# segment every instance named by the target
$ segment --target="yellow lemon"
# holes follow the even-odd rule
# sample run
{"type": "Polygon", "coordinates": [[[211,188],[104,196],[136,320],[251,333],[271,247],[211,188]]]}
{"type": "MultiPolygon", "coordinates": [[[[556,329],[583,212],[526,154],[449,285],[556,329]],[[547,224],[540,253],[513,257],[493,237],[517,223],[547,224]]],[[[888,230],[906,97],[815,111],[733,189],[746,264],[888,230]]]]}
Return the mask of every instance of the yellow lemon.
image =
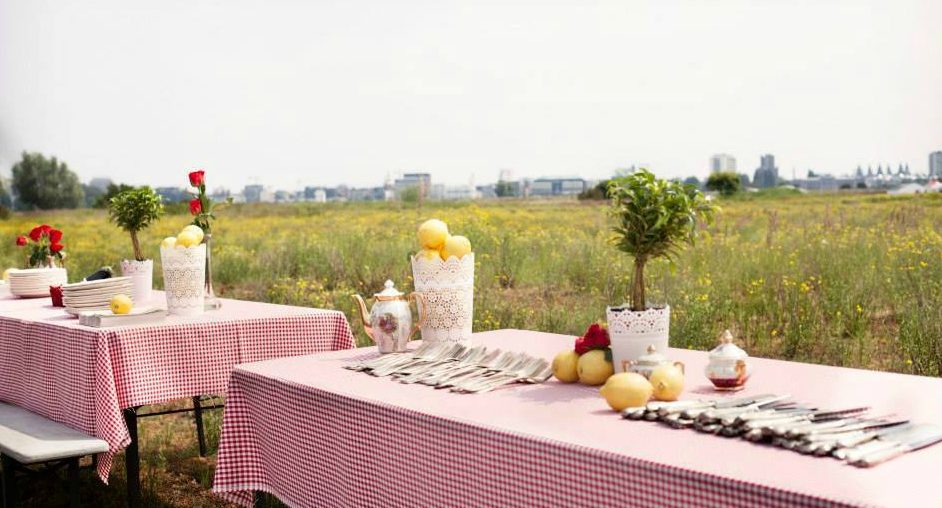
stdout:
{"type": "Polygon", "coordinates": [[[423,249],[416,254],[416,258],[430,260],[440,259],[440,254],[438,250],[427,249],[423,249]]]}
{"type": "Polygon", "coordinates": [[[579,380],[582,383],[588,385],[599,385],[603,383],[612,375],[614,371],[612,362],[606,360],[604,350],[591,350],[580,356],[577,367],[579,380]]]}
{"type": "Polygon", "coordinates": [[[192,224],[184,227],[182,231],[188,231],[194,234],[197,238],[196,245],[202,243],[204,236],[204,231],[198,226],[192,224]]]}
{"type": "Polygon", "coordinates": [[[176,246],[185,248],[195,246],[199,244],[197,240],[197,236],[189,231],[181,231],[176,238],[176,246]]]}
{"type": "Polygon", "coordinates": [[[441,256],[443,260],[447,260],[449,257],[454,256],[460,259],[471,251],[471,243],[466,237],[459,235],[455,235],[453,236],[448,236],[441,251],[441,256]]]}
{"type": "Polygon", "coordinates": [[[604,386],[600,389],[600,393],[613,410],[620,411],[630,407],[642,407],[650,400],[653,390],[651,383],[642,375],[635,373],[620,373],[610,376],[604,386]]]}
{"type": "Polygon", "coordinates": [[[653,394],[656,399],[663,401],[676,401],[683,390],[685,378],[683,370],[675,365],[666,364],[656,367],[652,372],[650,376],[650,382],[653,387],[653,394]]]}
{"type": "Polygon", "coordinates": [[[161,245],[162,248],[169,248],[167,249],[174,248],[176,245],[177,241],[176,237],[170,236],[172,237],[167,237],[162,240],[161,245]]]}
{"type": "Polygon", "coordinates": [[[119,294],[112,297],[110,301],[110,309],[115,314],[127,314],[131,311],[133,304],[131,298],[123,294],[119,294]]]}
{"type": "Polygon", "coordinates": [[[5,281],[9,281],[10,274],[11,272],[16,270],[16,268],[9,268],[3,271],[3,280],[5,281]]]}
{"type": "Polygon", "coordinates": [[[579,355],[574,351],[570,349],[559,353],[555,357],[552,363],[552,368],[554,376],[560,381],[564,383],[572,383],[579,380],[578,368],[579,355]]]}
{"type": "Polygon", "coordinates": [[[418,230],[418,237],[420,244],[423,248],[437,250],[441,249],[448,235],[448,227],[443,221],[436,219],[430,219],[423,223],[418,230]]]}

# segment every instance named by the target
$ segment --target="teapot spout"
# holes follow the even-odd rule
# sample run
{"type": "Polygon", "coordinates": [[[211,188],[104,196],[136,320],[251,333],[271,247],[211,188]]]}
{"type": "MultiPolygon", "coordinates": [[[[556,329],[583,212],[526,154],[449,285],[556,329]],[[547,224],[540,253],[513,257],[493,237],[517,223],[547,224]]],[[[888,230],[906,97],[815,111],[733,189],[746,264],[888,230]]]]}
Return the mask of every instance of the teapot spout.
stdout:
{"type": "Polygon", "coordinates": [[[366,303],[360,295],[355,294],[351,296],[357,304],[357,308],[359,312],[366,334],[372,339],[373,337],[373,332],[371,324],[369,318],[369,311],[367,310],[366,303]]]}

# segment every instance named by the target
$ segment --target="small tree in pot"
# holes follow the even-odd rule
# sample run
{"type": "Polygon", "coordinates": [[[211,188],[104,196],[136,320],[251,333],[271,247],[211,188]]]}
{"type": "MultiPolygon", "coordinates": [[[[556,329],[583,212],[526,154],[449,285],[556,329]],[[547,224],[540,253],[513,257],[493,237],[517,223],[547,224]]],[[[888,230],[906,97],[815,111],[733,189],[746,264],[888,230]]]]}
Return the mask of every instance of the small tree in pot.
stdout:
{"type": "Polygon", "coordinates": [[[111,221],[130,234],[134,252],[134,260],[123,260],[122,265],[122,271],[124,275],[132,278],[134,290],[132,297],[135,301],[146,300],[150,299],[153,279],[153,261],[145,258],[141,248],[138,233],[148,227],[162,216],[164,209],[160,196],[149,187],[146,186],[124,191],[109,200],[109,213],[111,221]]]}
{"type": "Polygon", "coordinates": [[[667,349],[670,307],[649,308],[646,301],[645,268],[649,261],[660,258],[674,259],[685,245],[692,244],[696,236],[699,221],[710,222],[716,209],[694,185],[660,179],[643,169],[630,175],[614,179],[609,183],[608,194],[611,199],[611,214],[616,221],[614,229],[616,247],[634,258],[633,278],[630,293],[630,307],[609,308],[607,312],[616,371],[643,354],[649,345],[654,345],[661,353],[667,349]]]}

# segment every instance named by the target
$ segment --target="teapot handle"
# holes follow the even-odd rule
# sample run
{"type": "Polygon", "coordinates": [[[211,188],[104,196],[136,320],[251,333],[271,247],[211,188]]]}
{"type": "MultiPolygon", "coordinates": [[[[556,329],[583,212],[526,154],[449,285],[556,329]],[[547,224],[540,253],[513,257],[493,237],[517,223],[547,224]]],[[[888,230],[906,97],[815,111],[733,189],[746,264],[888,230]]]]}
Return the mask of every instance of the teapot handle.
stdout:
{"type": "Polygon", "coordinates": [[[409,294],[409,301],[415,301],[419,316],[419,321],[413,328],[410,334],[409,340],[412,340],[417,331],[421,330],[425,326],[428,315],[428,308],[427,301],[424,294],[417,292],[413,292],[409,294]]]}
{"type": "Polygon", "coordinates": [[[685,375],[685,367],[684,363],[679,361],[675,361],[673,364],[675,367],[679,368],[683,375],[684,373],[685,375]]]}
{"type": "Polygon", "coordinates": [[[621,364],[622,372],[629,372],[629,369],[637,362],[634,360],[622,360],[621,364]]]}

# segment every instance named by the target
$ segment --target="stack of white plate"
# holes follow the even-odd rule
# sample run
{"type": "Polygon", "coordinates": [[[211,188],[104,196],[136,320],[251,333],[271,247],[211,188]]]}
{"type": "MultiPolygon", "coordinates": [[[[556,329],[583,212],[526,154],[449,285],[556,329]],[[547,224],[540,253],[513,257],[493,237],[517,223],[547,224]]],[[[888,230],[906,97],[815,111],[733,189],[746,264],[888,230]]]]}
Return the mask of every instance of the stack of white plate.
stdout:
{"type": "Polygon", "coordinates": [[[132,282],[130,277],[115,277],[106,279],[80,282],[63,286],[63,302],[68,313],[75,315],[83,311],[102,310],[110,308],[110,301],[113,296],[120,294],[131,295],[132,289],[132,282]]]}
{"type": "Polygon", "coordinates": [[[36,268],[32,269],[14,270],[9,273],[9,278],[10,290],[13,295],[25,298],[46,297],[50,296],[49,287],[62,285],[67,283],[67,271],[63,268],[36,268]]]}

